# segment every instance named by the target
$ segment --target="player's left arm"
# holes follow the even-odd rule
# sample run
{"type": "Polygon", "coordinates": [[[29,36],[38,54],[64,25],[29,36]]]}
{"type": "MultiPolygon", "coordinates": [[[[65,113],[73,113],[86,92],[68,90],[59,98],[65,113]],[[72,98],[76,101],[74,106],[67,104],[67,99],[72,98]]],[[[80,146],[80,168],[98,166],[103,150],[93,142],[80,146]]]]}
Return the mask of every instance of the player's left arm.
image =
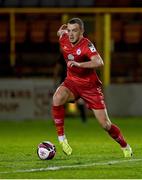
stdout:
{"type": "Polygon", "coordinates": [[[95,54],[97,55],[94,55],[90,57],[90,61],[86,62],[79,62],[81,63],[73,61],[68,61],[67,65],[69,66],[67,67],[72,66],[70,67],[74,66],[84,68],[96,68],[100,67],[104,65],[104,63],[100,55],[99,54],[95,54]]]}

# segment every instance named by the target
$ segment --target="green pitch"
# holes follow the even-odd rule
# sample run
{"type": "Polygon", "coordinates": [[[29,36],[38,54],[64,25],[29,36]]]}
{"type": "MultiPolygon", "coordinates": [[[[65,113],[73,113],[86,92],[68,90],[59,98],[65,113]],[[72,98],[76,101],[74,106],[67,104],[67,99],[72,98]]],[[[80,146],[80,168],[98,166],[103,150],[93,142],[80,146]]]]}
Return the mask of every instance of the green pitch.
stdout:
{"type": "Polygon", "coordinates": [[[91,117],[87,123],[82,123],[79,118],[72,117],[74,118],[66,119],[66,132],[69,142],[73,149],[73,154],[69,157],[63,154],[58,143],[54,126],[52,120],[42,121],[44,120],[34,121],[0,121],[0,178],[6,178],[4,179],[13,178],[21,179],[23,178],[32,179],[36,178],[47,179],[59,178],[63,179],[74,178],[92,178],[94,179],[103,178],[107,179],[112,178],[114,179],[119,178],[137,179],[142,178],[142,135],[141,131],[142,127],[142,118],[127,118],[123,119],[119,118],[113,118],[112,121],[118,125],[121,129],[126,138],[132,147],[134,152],[133,158],[129,159],[123,158],[123,155],[119,145],[110,138],[105,131],[103,131],[96,121],[96,120],[91,117]],[[37,145],[44,140],[48,140],[55,144],[57,151],[55,158],[53,160],[43,161],[38,158],[36,153],[37,145]]]}

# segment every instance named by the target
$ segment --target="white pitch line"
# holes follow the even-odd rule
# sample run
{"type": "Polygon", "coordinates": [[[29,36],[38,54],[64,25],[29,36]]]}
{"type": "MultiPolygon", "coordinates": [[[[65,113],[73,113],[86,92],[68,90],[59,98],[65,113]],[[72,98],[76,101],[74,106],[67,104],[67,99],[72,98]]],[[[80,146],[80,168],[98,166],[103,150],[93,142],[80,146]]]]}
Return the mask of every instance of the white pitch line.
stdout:
{"type": "Polygon", "coordinates": [[[32,172],[45,171],[52,171],[66,169],[79,168],[83,168],[95,166],[111,165],[124,163],[131,162],[137,162],[142,161],[142,159],[129,159],[125,160],[117,160],[105,162],[100,162],[96,163],[98,162],[95,163],[75,165],[59,166],[52,166],[45,168],[28,169],[21,170],[9,171],[0,172],[0,174],[18,173],[32,172]]]}

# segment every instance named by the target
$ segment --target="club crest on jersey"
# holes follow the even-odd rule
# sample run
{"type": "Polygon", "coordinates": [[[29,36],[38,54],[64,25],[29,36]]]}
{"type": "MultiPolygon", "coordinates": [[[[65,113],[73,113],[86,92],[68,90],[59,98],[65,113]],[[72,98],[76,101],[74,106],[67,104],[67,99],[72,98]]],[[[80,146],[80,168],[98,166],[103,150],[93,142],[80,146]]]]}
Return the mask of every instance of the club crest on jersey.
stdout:
{"type": "Polygon", "coordinates": [[[79,55],[81,54],[81,50],[79,49],[77,49],[76,54],[79,55]]]}
{"type": "Polygon", "coordinates": [[[89,43],[88,46],[91,51],[92,52],[96,52],[96,50],[93,44],[91,43],[89,43]]]}
{"type": "Polygon", "coordinates": [[[74,56],[72,54],[68,54],[68,60],[74,60],[74,56]]]}

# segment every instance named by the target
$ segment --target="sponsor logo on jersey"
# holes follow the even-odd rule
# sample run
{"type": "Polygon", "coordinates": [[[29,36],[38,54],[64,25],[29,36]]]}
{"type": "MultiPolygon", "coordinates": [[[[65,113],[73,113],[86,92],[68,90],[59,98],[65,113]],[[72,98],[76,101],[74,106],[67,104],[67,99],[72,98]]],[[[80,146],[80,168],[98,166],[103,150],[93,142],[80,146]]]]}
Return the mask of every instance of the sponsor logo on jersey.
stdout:
{"type": "Polygon", "coordinates": [[[74,56],[72,54],[68,54],[68,60],[74,60],[74,56]]]}
{"type": "Polygon", "coordinates": [[[65,46],[62,48],[66,50],[67,48],[67,46],[65,46]]]}
{"type": "Polygon", "coordinates": [[[92,52],[96,52],[96,50],[93,44],[91,43],[89,43],[88,46],[91,51],[92,52]]]}
{"type": "Polygon", "coordinates": [[[81,49],[79,49],[81,48],[77,49],[76,54],[79,55],[81,54],[81,49]]]}

